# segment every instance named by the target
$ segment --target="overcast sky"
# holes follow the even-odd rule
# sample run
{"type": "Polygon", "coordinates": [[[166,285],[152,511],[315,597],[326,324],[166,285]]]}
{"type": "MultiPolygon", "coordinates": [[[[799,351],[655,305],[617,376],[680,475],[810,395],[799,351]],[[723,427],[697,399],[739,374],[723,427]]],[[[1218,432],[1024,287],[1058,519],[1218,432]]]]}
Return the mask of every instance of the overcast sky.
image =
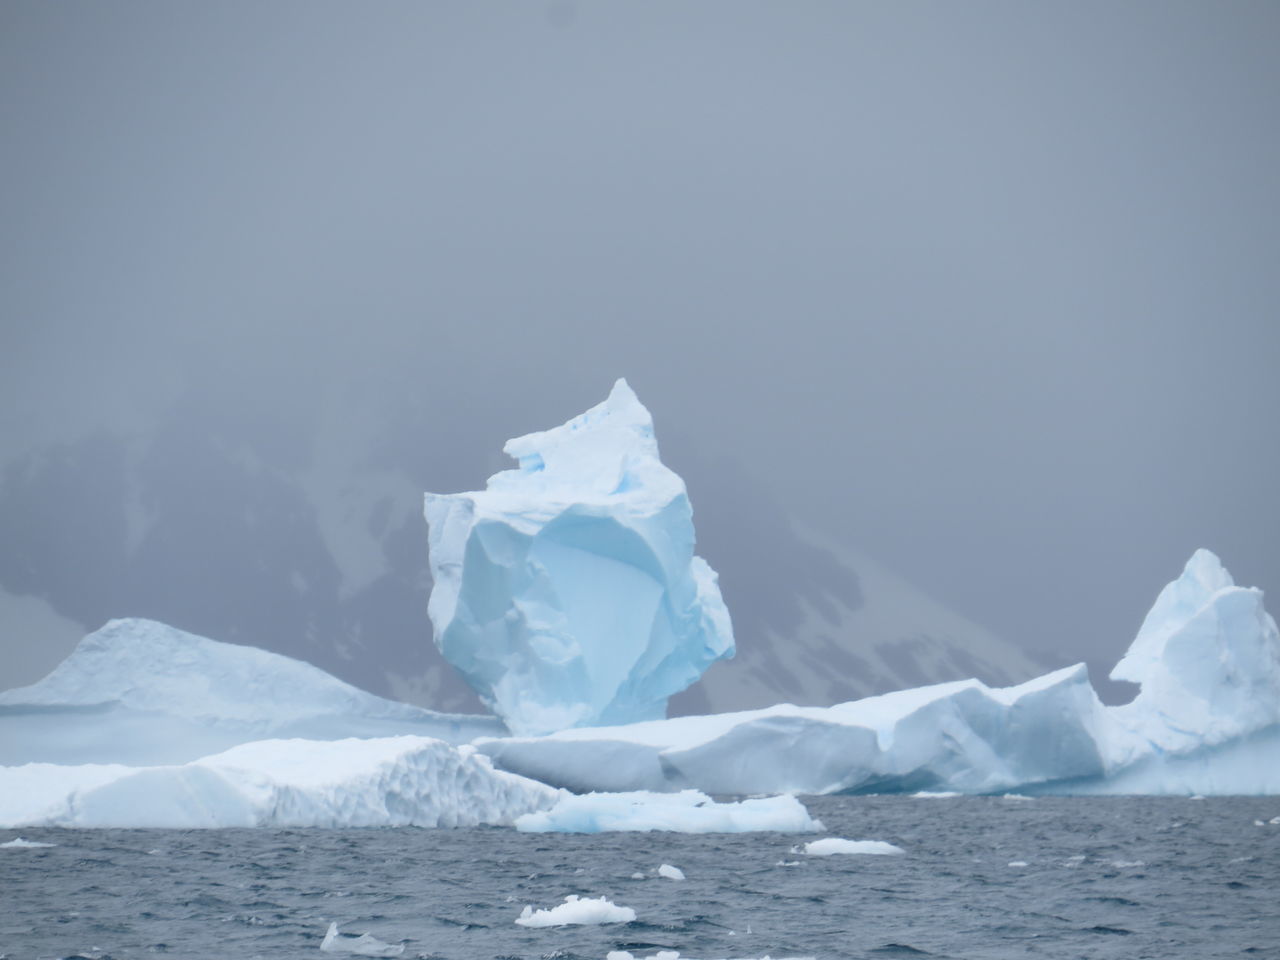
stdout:
{"type": "MultiPolygon", "coordinates": [[[[499,467],[504,439],[560,422],[601,399],[625,375],[655,416],[659,438],[689,482],[694,507],[717,494],[717,472],[741,471],[798,526],[858,547],[974,621],[1063,661],[1119,654],[1160,588],[1200,545],[1217,551],[1240,582],[1268,589],[1280,609],[1280,509],[1277,505],[1280,330],[1280,6],[1270,2],[876,3],[752,2],[60,3],[6,1],[0,11],[0,462],[107,429],[144,437],[184,402],[312,433],[345,416],[394,443],[438,491],[476,488],[499,467]]],[[[0,634],[11,651],[33,639],[0,634]]]]}

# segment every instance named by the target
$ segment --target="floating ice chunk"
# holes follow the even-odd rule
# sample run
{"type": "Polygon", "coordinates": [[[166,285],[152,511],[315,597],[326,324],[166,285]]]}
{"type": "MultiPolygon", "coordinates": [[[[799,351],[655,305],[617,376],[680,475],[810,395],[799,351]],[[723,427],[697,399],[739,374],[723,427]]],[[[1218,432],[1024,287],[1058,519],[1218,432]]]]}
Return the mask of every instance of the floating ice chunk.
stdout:
{"type": "Polygon", "coordinates": [[[1028,866],[1028,863],[1024,861],[1010,861],[1007,866],[1011,868],[1020,868],[1028,866]]]}
{"type": "Polygon", "coordinates": [[[658,875],[665,878],[673,880],[685,880],[685,873],[679,868],[669,864],[664,864],[660,865],[657,871],[658,875]]]}
{"type": "Polygon", "coordinates": [[[804,844],[801,852],[811,856],[827,856],[837,854],[885,855],[902,855],[906,852],[900,847],[883,841],[869,840],[856,841],[832,837],[822,839],[804,844]]]}
{"type": "Polygon", "coordinates": [[[668,698],[693,683],[711,663],[734,652],[731,623],[711,567],[695,555],[691,509],[683,481],[660,461],[651,416],[622,379],[605,401],[562,426],[510,440],[504,449],[520,466],[491,477],[484,492],[425,496],[433,586],[429,607],[436,645],[501,719],[517,734],[541,734],[577,725],[611,724],[661,718],[668,698]]]}
{"type": "Polygon", "coordinates": [[[17,837],[9,841],[0,844],[0,848],[20,849],[45,848],[56,846],[56,844],[44,842],[27,840],[21,837],[17,837]]]}
{"type": "Polygon", "coordinates": [[[923,791],[919,791],[910,795],[914,798],[935,799],[953,798],[961,796],[960,792],[952,791],[941,791],[937,792],[923,791]]]}
{"type": "Polygon", "coordinates": [[[628,792],[564,795],[552,808],[516,817],[515,827],[522,832],[555,832],[592,833],[616,831],[670,831],[690,833],[728,833],[762,831],[805,832],[821,830],[822,824],[811,817],[799,800],[789,795],[719,803],[699,791],[688,790],[677,793],[628,792]]]}
{"type": "Polygon", "coordinates": [[[553,908],[535,910],[527,904],[515,923],[527,927],[544,927],[577,924],[599,924],[628,923],[637,919],[633,908],[617,906],[603,896],[596,898],[581,898],[576,895],[568,895],[562,904],[553,908]]]}
{"type": "Polygon", "coordinates": [[[320,948],[323,952],[342,953],[373,957],[393,957],[402,955],[405,949],[403,944],[393,945],[384,942],[367,933],[356,936],[348,936],[339,933],[337,922],[331,922],[320,948]]]}

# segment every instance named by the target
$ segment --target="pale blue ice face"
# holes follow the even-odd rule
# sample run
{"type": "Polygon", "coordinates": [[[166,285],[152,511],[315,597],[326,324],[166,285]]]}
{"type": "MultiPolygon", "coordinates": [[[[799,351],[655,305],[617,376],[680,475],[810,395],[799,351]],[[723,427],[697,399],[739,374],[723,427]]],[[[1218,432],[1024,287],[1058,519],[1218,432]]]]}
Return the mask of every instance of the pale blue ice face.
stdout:
{"type": "Polygon", "coordinates": [[[694,552],[692,513],[682,480],[660,462],[650,416],[622,380],[605,402],[558,428],[510,441],[505,448],[521,465],[491,478],[486,492],[428,496],[426,513],[431,530],[431,560],[435,583],[430,607],[438,648],[515,733],[540,734],[572,726],[625,723],[663,717],[668,697],[692,684],[713,661],[733,653],[732,628],[712,570],[694,552]]]}

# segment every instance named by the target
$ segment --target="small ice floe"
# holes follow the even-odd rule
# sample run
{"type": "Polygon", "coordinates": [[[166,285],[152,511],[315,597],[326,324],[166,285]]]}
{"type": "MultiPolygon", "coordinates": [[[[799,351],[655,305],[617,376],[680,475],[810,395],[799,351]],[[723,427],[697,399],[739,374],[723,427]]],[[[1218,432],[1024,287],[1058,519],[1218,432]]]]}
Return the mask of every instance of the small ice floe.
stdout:
{"type": "Polygon", "coordinates": [[[942,791],[938,792],[924,791],[919,791],[910,795],[912,798],[933,799],[955,798],[961,796],[960,792],[950,791],[942,791]]]}
{"type": "Polygon", "coordinates": [[[643,791],[565,795],[551,808],[518,816],[513,822],[517,830],[524,832],[557,832],[590,833],[621,831],[669,831],[693,833],[726,832],[809,832],[823,829],[820,822],[810,817],[802,803],[792,795],[785,794],[766,798],[719,802],[696,790],[685,790],[677,793],[658,793],[643,791]]]}
{"type": "Polygon", "coordinates": [[[1120,869],[1127,869],[1145,866],[1145,862],[1138,860],[1131,861],[1119,860],[1114,860],[1110,862],[1112,867],[1120,869]]]}
{"type": "Polygon", "coordinates": [[[646,875],[641,872],[636,872],[631,875],[630,879],[637,880],[642,880],[646,879],[646,875]]]}
{"type": "Polygon", "coordinates": [[[664,878],[675,880],[685,880],[685,873],[679,868],[669,864],[663,863],[657,870],[658,875],[664,878]]]}
{"type": "Polygon", "coordinates": [[[801,861],[795,860],[780,860],[774,865],[778,867],[796,867],[801,865],[801,861]]]}
{"type": "Polygon", "coordinates": [[[1280,825],[1280,816],[1276,816],[1271,818],[1268,822],[1272,825],[1280,825]]]}
{"type": "Polygon", "coordinates": [[[1026,861],[1016,860],[1008,863],[1007,866],[1011,868],[1020,868],[1027,867],[1028,863],[1026,861]]]}
{"type": "Polygon", "coordinates": [[[531,905],[526,905],[515,923],[526,927],[542,927],[584,924],[630,923],[636,919],[636,913],[632,908],[615,905],[603,896],[596,898],[581,898],[576,895],[568,895],[562,904],[553,908],[534,911],[531,905]]]}
{"type": "Polygon", "coordinates": [[[806,843],[803,847],[792,851],[814,856],[826,856],[835,854],[900,855],[906,853],[903,849],[887,842],[874,840],[851,840],[832,837],[806,843]]]}
{"type": "Polygon", "coordinates": [[[56,846],[56,844],[37,841],[33,841],[27,840],[21,837],[17,837],[12,840],[0,844],[0,848],[20,849],[47,848],[56,846]]]}
{"type": "Polygon", "coordinates": [[[339,934],[337,922],[331,922],[320,948],[324,952],[373,957],[393,957],[402,955],[405,949],[403,944],[394,945],[386,943],[367,933],[356,936],[339,934]]]}
{"type": "MultiPolygon", "coordinates": [[[[607,953],[605,960],[694,960],[694,958],[685,958],[677,951],[659,951],[648,957],[638,956],[624,950],[614,950],[607,953]]],[[[778,958],[778,960],[816,960],[812,957],[791,957],[789,958],[778,958]]],[[[772,960],[767,955],[758,960],[772,960]]]]}

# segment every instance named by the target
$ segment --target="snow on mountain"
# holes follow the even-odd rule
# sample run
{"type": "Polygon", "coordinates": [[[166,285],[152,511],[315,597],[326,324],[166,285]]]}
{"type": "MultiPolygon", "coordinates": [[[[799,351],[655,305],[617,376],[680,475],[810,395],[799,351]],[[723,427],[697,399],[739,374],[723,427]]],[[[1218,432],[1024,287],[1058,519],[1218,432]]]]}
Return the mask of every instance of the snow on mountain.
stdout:
{"type": "MultiPolygon", "coordinates": [[[[168,419],[138,435],[99,433],[40,449],[6,464],[0,492],[0,541],[0,630],[22,651],[0,684],[30,683],[54,665],[78,637],[122,613],[139,612],[227,642],[255,646],[309,662],[364,690],[434,709],[475,714],[481,702],[430,641],[426,612],[431,584],[420,490],[463,489],[475,468],[464,458],[442,458],[416,440],[441,417],[408,399],[373,410],[356,403],[334,404],[318,417],[264,419],[258,409],[230,409],[194,394],[172,402],[168,419]]],[[[826,705],[906,686],[975,676],[996,685],[1026,680],[1045,669],[839,543],[796,532],[784,503],[757,483],[749,464],[706,460],[698,443],[673,425],[664,431],[663,456],[693,486],[699,550],[720,573],[720,589],[733,616],[738,659],[720,662],[668,705],[674,714],[755,708],[779,702],[826,705]]],[[[482,461],[483,441],[457,441],[482,461]]]]}
{"type": "Polygon", "coordinates": [[[827,557],[829,565],[842,571],[858,589],[797,599],[798,617],[783,623],[743,614],[737,594],[727,589],[741,637],[736,658],[713,664],[694,690],[676,703],[672,715],[719,713],[762,708],[781,703],[824,707],[858,698],[952,680],[979,678],[993,686],[1013,685],[1039,675],[1046,666],[1030,654],[944,606],[851,546],[821,540],[809,531],[797,537],[808,552],[827,557]]]}

